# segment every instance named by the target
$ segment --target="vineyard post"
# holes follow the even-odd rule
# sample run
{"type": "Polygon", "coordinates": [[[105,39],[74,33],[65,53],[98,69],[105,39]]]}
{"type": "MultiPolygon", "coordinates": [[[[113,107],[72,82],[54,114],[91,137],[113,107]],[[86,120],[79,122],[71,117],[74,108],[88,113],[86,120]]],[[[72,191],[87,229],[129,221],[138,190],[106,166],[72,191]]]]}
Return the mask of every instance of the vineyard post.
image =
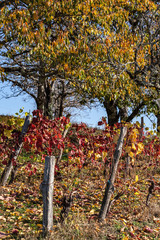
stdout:
{"type": "Polygon", "coordinates": [[[54,174],[55,162],[56,160],[54,156],[47,156],[45,159],[44,177],[43,181],[40,186],[40,190],[42,191],[43,201],[43,235],[45,236],[49,234],[49,233],[53,228],[53,198],[54,180],[54,174]]]}
{"type": "MultiPolygon", "coordinates": [[[[56,163],[57,167],[58,166],[60,161],[61,161],[63,152],[65,150],[62,148],[61,147],[59,156],[56,163]]],[[[69,127],[65,129],[63,133],[63,138],[65,138],[68,132],[69,128],[69,127]]]]}
{"type": "Polygon", "coordinates": [[[105,192],[101,207],[99,215],[99,219],[100,221],[105,219],[106,215],[108,211],[108,209],[110,202],[111,197],[114,190],[114,183],[117,171],[119,160],[121,156],[122,152],[123,142],[127,132],[127,127],[121,127],[120,137],[119,137],[118,141],[114,155],[113,164],[109,180],[108,181],[105,190],[105,192]]]}
{"type": "Polygon", "coordinates": [[[31,118],[28,114],[25,119],[24,126],[23,124],[22,131],[19,138],[17,147],[13,153],[11,155],[7,165],[4,170],[1,177],[0,182],[1,185],[4,186],[5,186],[13,170],[13,161],[17,161],[16,160],[19,154],[23,144],[23,138],[25,135],[28,129],[29,125],[31,121],[31,118]]]}
{"type": "Polygon", "coordinates": [[[127,154],[126,159],[126,163],[124,177],[126,181],[126,179],[129,175],[130,177],[130,157],[128,153],[127,154]]]}
{"type": "Polygon", "coordinates": [[[141,117],[141,125],[140,134],[140,138],[144,137],[143,136],[144,123],[144,119],[145,118],[141,117]]]}

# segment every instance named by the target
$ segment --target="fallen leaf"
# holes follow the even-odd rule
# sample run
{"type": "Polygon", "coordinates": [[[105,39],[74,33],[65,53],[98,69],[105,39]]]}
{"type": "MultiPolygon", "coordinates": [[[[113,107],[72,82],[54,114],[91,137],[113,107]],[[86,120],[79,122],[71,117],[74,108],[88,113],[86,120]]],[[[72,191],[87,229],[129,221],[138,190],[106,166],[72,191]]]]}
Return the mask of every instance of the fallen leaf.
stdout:
{"type": "Polygon", "coordinates": [[[0,232],[0,239],[3,239],[4,238],[5,240],[6,236],[9,236],[9,234],[7,234],[4,232],[0,232]]]}
{"type": "Polygon", "coordinates": [[[145,226],[143,230],[145,232],[149,233],[153,233],[154,230],[152,229],[147,226],[145,226]]]}

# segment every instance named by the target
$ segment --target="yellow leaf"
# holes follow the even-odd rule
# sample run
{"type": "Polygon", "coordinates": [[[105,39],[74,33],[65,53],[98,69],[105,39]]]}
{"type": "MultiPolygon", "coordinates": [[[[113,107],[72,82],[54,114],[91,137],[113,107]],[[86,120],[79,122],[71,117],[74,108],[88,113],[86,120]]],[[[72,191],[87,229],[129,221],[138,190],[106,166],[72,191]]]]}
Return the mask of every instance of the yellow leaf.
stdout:
{"type": "Polygon", "coordinates": [[[155,130],[156,126],[156,125],[157,124],[153,123],[153,127],[155,130]]]}
{"type": "Polygon", "coordinates": [[[137,144],[138,148],[136,155],[137,153],[137,155],[141,153],[142,152],[144,148],[144,144],[140,142],[137,144]]]}
{"type": "Polygon", "coordinates": [[[88,151],[88,158],[90,158],[93,152],[94,151],[88,151]]]}
{"type": "Polygon", "coordinates": [[[138,175],[136,175],[135,178],[135,182],[139,181],[138,180],[138,175]]]}
{"type": "Polygon", "coordinates": [[[129,152],[128,154],[132,159],[134,157],[134,153],[133,152],[129,152]]]}
{"type": "Polygon", "coordinates": [[[109,137],[111,136],[110,133],[107,133],[106,136],[109,137]]]}
{"type": "Polygon", "coordinates": [[[102,152],[102,157],[103,159],[107,156],[107,152],[102,152]]]}
{"type": "Polygon", "coordinates": [[[19,111],[19,113],[22,113],[24,108],[22,107],[19,111]]]}
{"type": "Polygon", "coordinates": [[[23,126],[24,122],[24,120],[20,118],[19,119],[18,118],[16,122],[17,126],[21,126],[19,127],[23,126]]]}
{"type": "Polygon", "coordinates": [[[93,208],[90,212],[90,214],[94,214],[95,212],[93,208]]]}
{"type": "Polygon", "coordinates": [[[139,128],[140,127],[140,123],[137,121],[136,120],[136,124],[139,128]]]}
{"type": "Polygon", "coordinates": [[[131,161],[132,165],[134,165],[134,161],[135,161],[133,157],[131,161]]]}
{"type": "Polygon", "coordinates": [[[139,195],[139,192],[136,192],[133,194],[138,195],[139,195]]]}
{"type": "Polygon", "coordinates": [[[131,151],[131,147],[129,146],[127,146],[126,149],[126,153],[129,153],[131,151]]]}
{"type": "Polygon", "coordinates": [[[99,159],[100,157],[101,159],[101,155],[97,153],[95,153],[95,160],[99,159]]]}
{"type": "Polygon", "coordinates": [[[37,224],[38,227],[42,227],[42,224],[37,224]]]}
{"type": "Polygon", "coordinates": [[[126,236],[125,236],[121,239],[123,240],[127,240],[130,239],[126,236]]]}
{"type": "Polygon", "coordinates": [[[132,144],[132,149],[135,150],[136,150],[135,144],[133,142],[132,144]]]}
{"type": "Polygon", "coordinates": [[[10,130],[4,129],[4,135],[8,137],[9,138],[11,138],[12,132],[11,134],[12,130],[10,130]]]}
{"type": "Polygon", "coordinates": [[[98,147],[100,146],[100,144],[94,143],[95,146],[98,147]]]}

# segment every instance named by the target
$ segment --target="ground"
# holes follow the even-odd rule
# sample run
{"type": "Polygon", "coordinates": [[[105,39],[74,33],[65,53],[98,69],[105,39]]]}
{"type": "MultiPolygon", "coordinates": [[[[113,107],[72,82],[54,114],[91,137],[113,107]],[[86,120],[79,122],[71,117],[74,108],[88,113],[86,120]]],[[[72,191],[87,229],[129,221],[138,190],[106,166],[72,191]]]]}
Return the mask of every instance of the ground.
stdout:
{"type": "MultiPolygon", "coordinates": [[[[98,222],[98,216],[108,175],[104,177],[102,164],[93,164],[91,163],[80,170],[67,159],[63,159],[60,166],[60,172],[56,175],[54,185],[54,221],[53,230],[50,234],[49,239],[61,239],[65,240],[76,239],[87,239],[116,240],[121,239],[125,240],[130,239],[142,239],[146,240],[152,239],[156,240],[160,239],[160,196],[159,192],[160,174],[160,169],[157,167],[154,171],[154,177],[152,167],[146,169],[139,166],[147,164],[146,160],[139,160],[131,170],[131,176],[124,177],[123,170],[119,170],[116,180],[113,198],[120,192],[124,192],[122,196],[114,202],[104,222],[98,222]],[[67,217],[62,222],[60,215],[62,208],[62,200],[64,195],[68,197],[74,190],[73,202],[67,217]],[[155,189],[148,202],[148,206],[146,206],[146,200],[151,177],[155,182],[155,189]]],[[[40,184],[43,179],[44,164],[40,159],[31,160],[33,163],[32,168],[37,167],[37,173],[29,177],[29,172],[23,164],[18,171],[14,183],[0,188],[0,239],[42,239],[42,225],[43,211],[42,196],[40,190],[40,184]]]]}

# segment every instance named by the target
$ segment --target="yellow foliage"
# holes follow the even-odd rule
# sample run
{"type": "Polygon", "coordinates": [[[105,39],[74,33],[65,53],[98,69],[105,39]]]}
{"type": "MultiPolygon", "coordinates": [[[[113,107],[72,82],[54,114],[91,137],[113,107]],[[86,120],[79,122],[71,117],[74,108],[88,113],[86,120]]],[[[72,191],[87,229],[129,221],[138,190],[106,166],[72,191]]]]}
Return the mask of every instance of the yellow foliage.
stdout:
{"type": "Polygon", "coordinates": [[[129,152],[128,155],[132,158],[134,158],[134,153],[133,152],[129,152]]]}
{"type": "Polygon", "coordinates": [[[128,240],[129,239],[128,236],[125,236],[121,239],[124,240],[128,240]]]}
{"type": "Polygon", "coordinates": [[[111,136],[110,133],[107,133],[106,136],[109,137],[111,136]]]}
{"type": "Polygon", "coordinates": [[[107,155],[107,152],[102,151],[104,152],[102,152],[102,156],[103,160],[107,155]]]}
{"type": "Polygon", "coordinates": [[[93,151],[88,151],[88,158],[90,158],[93,153],[93,151]]]}
{"type": "Polygon", "coordinates": [[[12,130],[10,130],[4,129],[4,135],[8,137],[9,138],[13,137],[12,136],[12,130]]]}
{"type": "Polygon", "coordinates": [[[137,120],[136,123],[137,127],[140,127],[141,126],[139,122],[137,120]]]}
{"type": "Polygon", "coordinates": [[[101,155],[97,153],[95,153],[95,160],[99,159],[100,157],[101,159],[101,155]]]}
{"type": "Polygon", "coordinates": [[[134,143],[132,143],[132,148],[131,146],[132,150],[136,150],[136,147],[134,143]]]}
{"type": "Polygon", "coordinates": [[[139,133],[138,129],[134,128],[136,129],[133,129],[129,137],[129,140],[131,140],[131,142],[135,142],[137,138],[137,137],[139,134],[139,133]]]}
{"type": "MultiPolygon", "coordinates": [[[[113,0],[107,1],[77,1],[76,4],[73,0],[63,1],[40,0],[38,1],[27,1],[29,7],[23,8],[18,6],[18,0],[16,9],[11,7],[9,3],[5,6],[1,8],[0,17],[0,26],[3,26],[3,34],[7,40],[12,36],[14,44],[8,44],[9,50],[4,54],[17,54],[17,56],[27,48],[32,50],[27,54],[30,56],[23,59],[35,64],[43,60],[45,73],[58,72],[57,76],[63,76],[65,70],[65,77],[75,79],[75,84],[78,78],[81,80],[86,81],[85,90],[92,91],[92,96],[101,99],[106,95],[110,95],[112,101],[119,98],[126,101],[126,95],[131,104],[133,99],[140,102],[145,96],[147,91],[142,88],[137,87],[136,83],[130,79],[126,71],[133,72],[135,53],[135,49],[137,49],[137,60],[139,67],[143,68],[147,62],[146,54],[152,54],[148,44],[143,43],[144,46],[140,46],[141,36],[137,31],[136,35],[131,29],[129,22],[133,12],[140,14],[146,11],[155,11],[157,7],[156,3],[150,0],[134,1],[118,1],[113,0]],[[109,49],[110,61],[114,63],[122,63],[126,70],[118,72],[117,68],[111,66],[106,59],[109,49]],[[113,30],[113,23],[116,23],[117,32],[113,30]],[[93,83],[95,80],[95,89],[93,83]]],[[[147,42],[150,34],[144,33],[143,39],[147,42]]],[[[130,138],[134,141],[136,137],[133,133],[130,138]]],[[[113,140],[117,142],[117,137],[113,140]]]]}
{"type": "Polygon", "coordinates": [[[136,153],[137,155],[141,153],[142,152],[144,148],[144,144],[141,142],[140,142],[137,144],[138,148],[138,149],[136,153]]]}

